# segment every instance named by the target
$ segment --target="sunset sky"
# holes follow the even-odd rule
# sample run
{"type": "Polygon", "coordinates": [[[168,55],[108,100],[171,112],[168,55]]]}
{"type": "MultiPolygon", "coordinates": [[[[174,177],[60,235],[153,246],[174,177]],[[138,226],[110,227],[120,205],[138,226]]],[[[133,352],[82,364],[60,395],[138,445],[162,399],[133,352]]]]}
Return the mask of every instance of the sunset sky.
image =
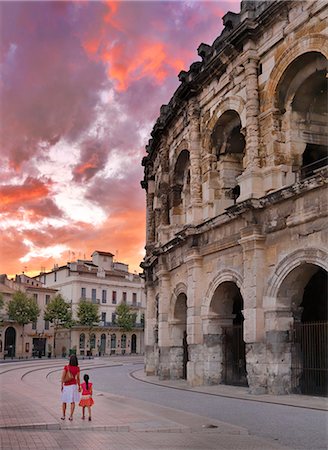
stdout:
{"type": "Polygon", "coordinates": [[[131,270],[141,271],[139,265],[144,255],[145,235],[145,193],[139,185],[144,173],[141,162],[152,127],[162,104],[166,104],[178,86],[178,73],[189,68],[191,63],[198,60],[197,48],[202,42],[211,44],[222,30],[222,17],[228,10],[239,12],[240,1],[224,1],[97,2],[93,1],[55,2],[0,2],[0,50],[1,64],[0,87],[0,141],[1,149],[0,172],[1,241],[0,252],[0,273],[14,274],[24,272],[33,274],[77,258],[89,258],[93,250],[110,251],[121,261],[129,264],[131,270]]]}

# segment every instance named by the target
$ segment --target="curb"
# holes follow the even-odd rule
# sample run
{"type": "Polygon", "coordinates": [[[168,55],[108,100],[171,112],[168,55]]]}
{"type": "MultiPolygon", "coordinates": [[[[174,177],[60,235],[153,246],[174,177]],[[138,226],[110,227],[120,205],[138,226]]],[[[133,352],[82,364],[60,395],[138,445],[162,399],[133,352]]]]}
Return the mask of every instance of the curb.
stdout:
{"type": "Polygon", "coordinates": [[[197,390],[194,388],[187,388],[175,386],[171,386],[157,382],[153,381],[149,381],[136,375],[136,372],[140,372],[140,369],[134,371],[129,374],[132,378],[138,381],[166,388],[186,391],[198,394],[203,394],[213,396],[228,398],[238,400],[242,400],[261,403],[272,404],[297,408],[308,409],[320,411],[328,411],[328,399],[327,402],[327,406],[323,407],[318,406],[296,405],[290,402],[283,402],[278,400],[272,399],[253,398],[249,398],[242,396],[231,395],[223,393],[204,392],[204,391],[197,390]]]}

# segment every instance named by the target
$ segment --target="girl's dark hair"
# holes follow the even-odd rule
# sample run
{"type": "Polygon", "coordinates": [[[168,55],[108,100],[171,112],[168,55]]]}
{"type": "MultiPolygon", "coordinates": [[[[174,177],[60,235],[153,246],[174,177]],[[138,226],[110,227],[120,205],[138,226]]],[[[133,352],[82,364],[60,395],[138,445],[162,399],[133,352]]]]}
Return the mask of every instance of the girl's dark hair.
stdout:
{"type": "Polygon", "coordinates": [[[87,374],[85,374],[83,378],[86,384],[86,387],[87,391],[89,387],[88,383],[89,379],[89,375],[87,374]]]}
{"type": "Polygon", "coordinates": [[[78,360],[76,355],[74,354],[73,354],[70,356],[69,365],[74,366],[78,366],[78,360]]]}

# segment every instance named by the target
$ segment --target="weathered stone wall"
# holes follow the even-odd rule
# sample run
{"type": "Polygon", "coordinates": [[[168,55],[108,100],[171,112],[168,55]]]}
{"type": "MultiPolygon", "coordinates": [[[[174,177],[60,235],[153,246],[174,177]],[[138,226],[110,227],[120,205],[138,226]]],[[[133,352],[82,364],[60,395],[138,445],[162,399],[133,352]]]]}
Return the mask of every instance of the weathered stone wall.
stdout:
{"type": "Polygon", "coordinates": [[[295,321],[305,285],[318,268],[328,270],[327,241],[327,172],[322,164],[308,177],[302,177],[303,158],[308,145],[322,145],[327,138],[326,114],[322,109],[314,114],[310,95],[303,95],[308,76],[319,76],[328,56],[328,8],[325,2],[243,2],[240,15],[227,14],[223,19],[229,26],[211,45],[201,44],[198,51],[203,61],[192,64],[189,71],[179,73],[181,84],[168,105],[163,106],[147,149],[148,155],[144,160],[145,174],[143,185],[147,193],[147,252],[144,262],[147,296],[146,333],[146,373],[157,373],[160,378],[183,378],[187,346],[186,377],[191,385],[223,383],[227,354],[224,331],[236,322],[238,314],[234,311],[237,293],[242,299],[243,339],[246,344],[246,370],[250,392],[256,394],[265,392],[279,394],[292,392],[291,366],[299,357],[299,352],[291,340],[291,330],[295,321]],[[176,311],[177,300],[182,293],[186,298],[186,312],[176,311]],[[305,99],[308,106],[301,105],[299,96],[305,99]],[[306,117],[302,108],[312,109],[306,117]]]}

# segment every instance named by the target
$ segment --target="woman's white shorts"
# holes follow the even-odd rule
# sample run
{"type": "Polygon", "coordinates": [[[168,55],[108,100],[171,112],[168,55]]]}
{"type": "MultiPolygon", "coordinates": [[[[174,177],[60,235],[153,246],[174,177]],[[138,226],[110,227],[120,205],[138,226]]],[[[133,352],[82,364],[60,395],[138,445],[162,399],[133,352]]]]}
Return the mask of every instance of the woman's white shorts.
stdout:
{"type": "Polygon", "coordinates": [[[80,398],[80,393],[79,395],[77,384],[75,384],[71,385],[63,386],[63,390],[61,396],[61,401],[64,403],[70,403],[79,402],[80,398]]]}

